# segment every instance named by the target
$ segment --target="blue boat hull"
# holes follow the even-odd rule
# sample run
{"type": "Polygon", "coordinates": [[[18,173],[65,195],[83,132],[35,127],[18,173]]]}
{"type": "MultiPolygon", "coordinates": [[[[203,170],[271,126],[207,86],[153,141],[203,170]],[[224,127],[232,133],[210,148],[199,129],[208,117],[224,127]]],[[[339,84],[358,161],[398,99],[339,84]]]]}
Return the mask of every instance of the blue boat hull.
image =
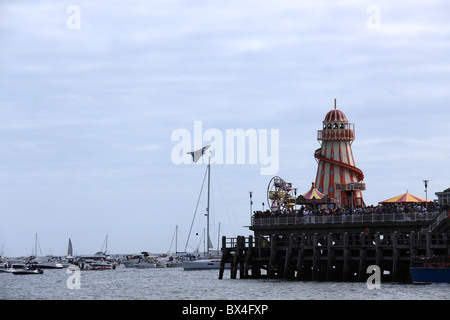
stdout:
{"type": "Polygon", "coordinates": [[[415,283],[450,283],[450,268],[445,268],[421,267],[410,267],[412,282],[415,283]]]}

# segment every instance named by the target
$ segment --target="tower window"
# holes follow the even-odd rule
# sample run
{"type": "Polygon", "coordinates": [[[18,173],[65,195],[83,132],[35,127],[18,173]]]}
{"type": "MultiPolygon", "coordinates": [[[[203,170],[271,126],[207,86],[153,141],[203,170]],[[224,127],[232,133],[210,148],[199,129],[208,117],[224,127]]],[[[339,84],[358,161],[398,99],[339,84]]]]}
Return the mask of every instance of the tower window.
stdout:
{"type": "Polygon", "coordinates": [[[340,125],[340,129],[344,129],[344,124],[342,122],[340,125]]]}
{"type": "Polygon", "coordinates": [[[336,123],[333,124],[333,129],[337,129],[338,128],[338,124],[336,123]]]}

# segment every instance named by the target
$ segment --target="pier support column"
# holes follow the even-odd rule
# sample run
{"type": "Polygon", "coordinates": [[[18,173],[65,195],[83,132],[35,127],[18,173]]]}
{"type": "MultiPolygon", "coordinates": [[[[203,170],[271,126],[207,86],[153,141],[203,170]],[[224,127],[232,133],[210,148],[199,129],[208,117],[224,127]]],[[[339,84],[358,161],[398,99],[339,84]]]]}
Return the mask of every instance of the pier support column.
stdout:
{"type": "Polygon", "coordinates": [[[426,255],[430,256],[433,255],[433,252],[431,247],[432,245],[431,232],[427,232],[426,235],[426,255]]]}
{"type": "Polygon", "coordinates": [[[365,235],[362,231],[359,236],[360,248],[359,264],[358,275],[358,281],[364,281],[366,277],[366,259],[367,251],[365,243],[365,235]]]}
{"type": "Polygon", "coordinates": [[[304,249],[306,244],[305,241],[306,241],[306,237],[305,233],[302,233],[301,237],[300,246],[298,251],[297,262],[297,280],[304,280],[303,278],[304,274],[303,269],[304,249]]]}
{"type": "Polygon", "coordinates": [[[262,257],[262,251],[265,243],[263,239],[264,239],[262,235],[260,234],[257,239],[257,246],[258,258],[261,259],[262,257]]]}
{"type": "Polygon", "coordinates": [[[244,270],[245,264],[245,258],[244,254],[245,250],[245,238],[244,236],[240,236],[239,238],[238,236],[238,258],[240,277],[241,279],[245,278],[245,268],[244,270]]]}
{"type": "Polygon", "coordinates": [[[410,253],[411,257],[416,256],[417,254],[416,236],[415,231],[411,231],[409,236],[410,246],[410,253]]]}
{"type": "MultiPolygon", "coordinates": [[[[413,266],[412,265],[413,259],[416,255],[417,257],[417,253],[416,238],[415,240],[416,235],[414,231],[411,231],[409,236],[410,246],[410,268],[413,266]]],[[[409,279],[411,282],[411,269],[410,269],[409,273],[409,279]]]]}
{"type": "Polygon", "coordinates": [[[313,262],[312,279],[313,281],[317,281],[319,278],[319,261],[320,253],[318,245],[318,235],[316,232],[313,237],[313,262]]]}
{"type": "Polygon", "coordinates": [[[232,279],[236,279],[237,275],[238,263],[239,263],[241,247],[240,249],[240,236],[238,236],[236,240],[236,250],[235,254],[231,263],[231,273],[230,278],[232,279]]]}
{"type": "MultiPolygon", "coordinates": [[[[248,246],[247,251],[245,256],[245,260],[244,277],[247,278],[249,277],[250,262],[252,261],[253,249],[253,236],[251,235],[249,235],[248,242],[248,246]]],[[[253,268],[252,270],[252,277],[253,275],[253,268]]]]}
{"type": "Polygon", "coordinates": [[[228,257],[228,253],[226,249],[226,237],[224,236],[222,236],[222,256],[220,264],[219,277],[219,279],[223,279],[223,277],[225,266],[226,261],[228,257]]]}
{"type": "Polygon", "coordinates": [[[295,276],[294,275],[292,267],[292,257],[294,242],[294,235],[292,234],[290,234],[289,238],[289,242],[288,247],[286,251],[285,261],[284,274],[284,279],[291,279],[295,276]]]}
{"type": "Polygon", "coordinates": [[[380,232],[376,232],[375,237],[375,264],[382,270],[381,262],[382,256],[381,240],[380,236],[380,232]]]}
{"type": "Polygon", "coordinates": [[[270,257],[269,261],[268,274],[269,278],[274,278],[275,276],[275,263],[277,251],[277,237],[274,233],[271,237],[271,241],[270,246],[271,244],[270,257]]]}
{"type": "Polygon", "coordinates": [[[327,239],[327,269],[326,280],[328,281],[332,281],[333,279],[334,273],[333,275],[334,257],[333,238],[333,234],[331,233],[329,233],[327,239]]]}
{"type": "Polygon", "coordinates": [[[348,234],[346,231],[343,235],[343,281],[349,281],[350,279],[350,250],[348,240],[348,234]]]}
{"type": "Polygon", "coordinates": [[[398,249],[398,234],[395,230],[391,237],[392,241],[392,281],[394,281],[394,282],[398,281],[399,275],[399,267],[400,253],[398,249]]]}

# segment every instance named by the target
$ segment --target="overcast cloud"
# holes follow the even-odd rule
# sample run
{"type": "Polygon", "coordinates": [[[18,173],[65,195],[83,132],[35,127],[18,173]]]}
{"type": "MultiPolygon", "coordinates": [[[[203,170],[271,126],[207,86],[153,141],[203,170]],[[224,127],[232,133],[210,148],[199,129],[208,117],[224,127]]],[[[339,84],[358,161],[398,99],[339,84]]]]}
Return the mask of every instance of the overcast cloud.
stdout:
{"type": "MultiPolygon", "coordinates": [[[[43,254],[64,254],[70,237],[77,253],[92,253],[100,250],[106,234],[111,252],[168,251],[175,227],[179,226],[179,248],[184,249],[206,165],[176,165],[171,161],[172,131],[181,128],[194,132],[194,121],[202,121],[203,129],[256,129],[280,130],[279,176],[292,183],[303,195],[315,179],[317,164],[312,154],[320,145],[316,139],[326,113],[333,108],[334,101],[356,127],[356,139],[352,146],[356,165],[365,173],[365,203],[370,205],[405,192],[424,196],[423,179],[429,179],[428,198],[436,199],[434,193],[450,187],[448,160],[450,156],[449,113],[450,89],[450,5],[445,1],[206,1],[167,0],[143,1],[6,1],[0,3],[0,243],[6,256],[29,255],[37,232],[43,254]]],[[[213,166],[213,176],[219,183],[214,190],[212,229],[216,232],[219,223],[225,236],[247,235],[250,213],[248,191],[254,191],[254,209],[262,209],[271,176],[260,175],[260,165],[224,164],[213,166]]],[[[200,234],[205,222],[203,208],[195,225],[200,234]]],[[[191,247],[196,247],[200,236],[193,236],[191,247]]]]}

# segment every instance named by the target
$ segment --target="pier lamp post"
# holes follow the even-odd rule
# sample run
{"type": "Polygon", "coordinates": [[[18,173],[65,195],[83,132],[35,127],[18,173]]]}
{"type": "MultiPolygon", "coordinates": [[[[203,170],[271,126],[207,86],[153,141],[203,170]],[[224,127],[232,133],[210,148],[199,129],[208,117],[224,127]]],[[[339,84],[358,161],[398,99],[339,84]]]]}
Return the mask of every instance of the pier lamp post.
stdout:
{"type": "Polygon", "coordinates": [[[252,208],[253,203],[252,198],[252,191],[249,192],[250,202],[250,218],[252,218],[252,211],[253,213],[252,208]]]}
{"type": "Polygon", "coordinates": [[[426,201],[425,206],[427,212],[427,188],[429,180],[423,180],[425,187],[425,188],[426,201]]]}
{"type": "MultiPolygon", "coordinates": [[[[297,199],[297,188],[294,188],[294,198],[297,199]]],[[[296,209],[296,205],[297,205],[295,200],[294,211],[296,209]]]]}

